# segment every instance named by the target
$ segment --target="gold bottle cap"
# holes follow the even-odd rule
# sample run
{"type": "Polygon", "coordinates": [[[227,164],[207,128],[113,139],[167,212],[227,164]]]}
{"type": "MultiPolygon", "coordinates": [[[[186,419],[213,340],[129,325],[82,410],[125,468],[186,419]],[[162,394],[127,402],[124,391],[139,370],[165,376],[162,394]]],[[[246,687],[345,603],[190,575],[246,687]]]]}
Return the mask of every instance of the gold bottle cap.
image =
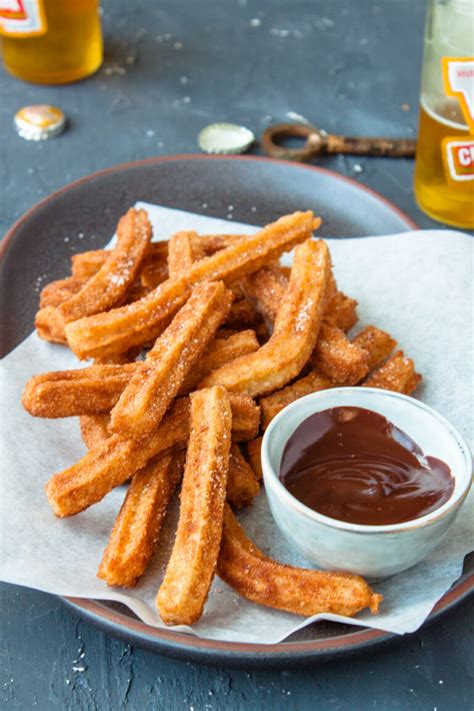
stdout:
{"type": "Polygon", "coordinates": [[[59,134],[64,130],[66,122],[64,113],[59,108],[48,105],[32,105],[21,108],[16,114],[14,118],[14,123],[16,130],[21,137],[27,140],[39,141],[48,139],[59,134]]]}
{"type": "Polygon", "coordinates": [[[216,123],[208,126],[199,133],[198,140],[199,145],[202,151],[211,154],[236,154],[243,153],[248,149],[255,139],[254,134],[248,129],[239,125],[227,123],[216,123]]]}

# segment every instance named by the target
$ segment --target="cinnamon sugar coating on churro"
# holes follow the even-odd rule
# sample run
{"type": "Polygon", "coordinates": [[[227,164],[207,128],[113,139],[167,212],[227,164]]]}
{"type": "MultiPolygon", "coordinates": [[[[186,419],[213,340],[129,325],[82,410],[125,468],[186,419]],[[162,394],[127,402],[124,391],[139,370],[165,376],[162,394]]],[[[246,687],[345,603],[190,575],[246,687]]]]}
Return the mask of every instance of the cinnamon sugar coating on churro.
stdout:
{"type": "Polygon", "coordinates": [[[86,281],[73,277],[69,277],[51,282],[44,287],[40,294],[40,308],[44,308],[49,306],[56,307],[79,292],[83,287],[86,281]]]}
{"type": "Polygon", "coordinates": [[[263,477],[263,473],[261,461],[261,455],[262,441],[263,437],[257,437],[252,440],[247,442],[247,452],[248,460],[255,476],[258,481],[262,481],[263,477]]]}
{"type": "Polygon", "coordinates": [[[171,236],[168,243],[168,273],[170,278],[174,278],[190,267],[195,262],[203,258],[205,254],[203,246],[197,233],[190,231],[182,231],[171,236]]]}
{"type": "Polygon", "coordinates": [[[323,324],[318,342],[311,358],[312,366],[326,377],[340,384],[353,385],[363,378],[369,371],[368,355],[365,349],[353,342],[349,341],[343,330],[328,324],[323,324]]]}
{"type": "Polygon", "coordinates": [[[271,391],[285,384],[299,373],[307,361],[316,343],[326,304],[330,265],[329,252],[324,242],[308,240],[295,250],[294,260],[286,296],[278,311],[273,333],[269,341],[255,353],[240,358],[236,361],[215,371],[202,381],[203,387],[219,384],[234,392],[247,392],[253,396],[271,391]]]}
{"type": "Polygon", "coordinates": [[[139,371],[133,375],[120,397],[111,414],[110,430],[127,437],[141,438],[152,432],[158,426],[170,403],[177,394],[200,356],[227,315],[232,301],[232,293],[224,287],[223,282],[208,282],[196,286],[187,302],[181,309],[168,327],[157,340],[139,371]]]}
{"type": "Polygon", "coordinates": [[[414,363],[412,359],[404,355],[403,351],[397,351],[388,361],[377,369],[367,378],[363,384],[364,387],[371,387],[384,389],[407,394],[411,394],[416,388],[421,380],[422,376],[415,371],[414,363]]]}
{"type": "Polygon", "coordinates": [[[109,411],[115,404],[134,373],[141,367],[141,363],[126,363],[121,365],[103,364],[81,369],[51,372],[35,376],[26,384],[22,399],[23,406],[32,415],[38,417],[56,418],[80,415],[91,415],[109,411]]]}
{"type": "Polygon", "coordinates": [[[215,387],[196,392],[192,396],[191,431],[181,492],[179,520],[174,545],[157,598],[157,604],[162,620],[167,624],[191,624],[198,620],[203,611],[215,571],[221,541],[223,512],[225,503],[231,436],[230,438],[232,416],[228,396],[224,388],[215,387]]]}
{"type": "Polygon", "coordinates": [[[96,415],[84,415],[80,416],[80,430],[83,441],[89,450],[97,446],[104,444],[107,439],[111,436],[108,426],[110,422],[110,413],[103,413],[96,415]]]}
{"type": "Polygon", "coordinates": [[[227,485],[227,499],[237,508],[241,508],[250,505],[255,497],[259,493],[260,487],[252,469],[243,456],[237,443],[232,443],[230,451],[228,476],[227,485]]]}
{"type": "Polygon", "coordinates": [[[383,598],[374,592],[362,577],[348,573],[323,571],[299,568],[279,563],[265,555],[247,537],[228,504],[225,508],[221,545],[217,567],[218,575],[241,595],[254,603],[299,615],[310,616],[319,613],[329,613],[352,616],[367,608],[376,613],[383,598]]]}

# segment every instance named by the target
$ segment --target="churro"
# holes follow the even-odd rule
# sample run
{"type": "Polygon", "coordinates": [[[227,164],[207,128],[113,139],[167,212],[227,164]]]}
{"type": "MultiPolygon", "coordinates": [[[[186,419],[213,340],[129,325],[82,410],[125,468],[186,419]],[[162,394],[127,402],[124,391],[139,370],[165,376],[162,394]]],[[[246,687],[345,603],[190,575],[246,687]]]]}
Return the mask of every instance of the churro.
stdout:
{"type": "Polygon", "coordinates": [[[241,329],[253,328],[255,329],[262,320],[260,315],[255,308],[247,298],[242,298],[233,303],[226,320],[226,326],[232,329],[240,330],[241,329]]]}
{"type": "Polygon", "coordinates": [[[224,287],[223,282],[208,282],[197,285],[192,292],[188,301],[179,311],[169,326],[157,340],[139,371],[133,376],[121,395],[111,414],[110,430],[123,436],[140,438],[145,436],[157,428],[170,403],[177,394],[191,370],[228,313],[232,300],[232,293],[224,287]]]}
{"type": "Polygon", "coordinates": [[[274,266],[264,267],[242,280],[242,287],[247,297],[261,315],[269,327],[273,326],[279,306],[284,297],[285,290],[288,284],[288,275],[282,267],[273,265],[274,266]]]}
{"type": "Polygon", "coordinates": [[[237,443],[233,442],[230,450],[227,486],[227,498],[235,507],[239,508],[250,505],[259,492],[260,488],[258,481],[255,477],[252,469],[243,456],[237,443]]]}
{"type": "Polygon", "coordinates": [[[110,420],[110,413],[103,413],[96,415],[86,415],[80,416],[80,426],[81,436],[85,444],[89,450],[97,446],[104,444],[111,434],[108,428],[110,420]]]}
{"type": "Polygon", "coordinates": [[[37,313],[35,323],[39,335],[48,340],[63,342],[65,325],[78,319],[102,312],[122,302],[129,287],[133,284],[146,252],[146,248],[151,239],[151,227],[146,212],[131,209],[119,220],[117,245],[99,271],[87,281],[79,291],[57,307],[45,307],[37,313]]]}
{"type": "Polygon", "coordinates": [[[259,345],[254,331],[250,329],[234,333],[226,337],[222,337],[222,330],[218,331],[215,338],[210,344],[199,360],[185,379],[183,384],[179,392],[180,395],[189,392],[197,387],[198,383],[207,375],[224,364],[229,363],[241,356],[258,350],[259,345]]]}
{"type": "Polygon", "coordinates": [[[142,469],[135,474],[128,488],[126,496],[116,519],[98,571],[97,575],[111,586],[134,586],[145,570],[154,552],[169,502],[181,478],[184,462],[184,453],[171,451],[154,458],[142,469]]]}
{"type": "Polygon", "coordinates": [[[201,386],[206,387],[219,384],[234,392],[247,392],[253,396],[266,393],[284,385],[300,372],[314,349],[326,304],[326,293],[331,266],[328,248],[324,242],[320,241],[307,240],[304,244],[297,247],[285,298],[278,311],[273,333],[269,341],[256,352],[243,357],[213,372],[202,381],[201,386]]]}
{"type": "Polygon", "coordinates": [[[380,365],[390,354],[395,347],[397,342],[390,334],[370,324],[362,330],[352,341],[352,343],[361,347],[368,353],[368,363],[369,371],[380,365]]]}
{"type": "MultiPolygon", "coordinates": [[[[189,398],[179,398],[172,406],[157,430],[149,436],[140,440],[125,439],[116,434],[111,435],[105,442],[92,448],[84,457],[71,467],[56,474],[51,478],[46,487],[48,499],[56,515],[62,517],[73,515],[99,501],[111,490],[133,476],[135,472],[142,468],[155,456],[172,447],[185,447],[189,436],[190,426],[190,407],[189,398]]],[[[259,409],[247,395],[228,394],[232,413],[232,437],[236,442],[254,438],[258,432],[259,420],[259,409]]]]}
{"type": "Polygon", "coordinates": [[[223,513],[225,502],[232,416],[228,396],[225,389],[220,386],[195,392],[192,396],[191,430],[181,493],[179,520],[174,545],[157,598],[157,604],[162,620],[167,624],[191,624],[198,620],[202,613],[214,575],[221,541],[223,513]]]}
{"type": "Polygon", "coordinates": [[[312,370],[306,376],[299,378],[289,385],[259,400],[261,408],[262,416],[262,426],[265,430],[270,422],[283,408],[302,397],[306,395],[336,386],[335,383],[317,370],[312,370]]]}
{"type": "Polygon", "coordinates": [[[127,306],[80,319],[66,325],[66,335],[71,349],[81,358],[101,356],[127,350],[130,346],[144,343],[160,334],[173,315],[187,299],[193,286],[202,281],[222,280],[231,282],[254,271],[311,236],[312,231],[320,224],[310,212],[293,214],[282,218],[253,235],[239,240],[231,246],[195,263],[177,279],[169,279],[160,285],[144,298],[127,306]]]}
{"type": "Polygon", "coordinates": [[[352,385],[358,382],[369,372],[368,355],[365,349],[353,342],[349,341],[343,330],[335,326],[323,323],[320,336],[311,360],[314,368],[330,379],[340,384],[352,385]]]}
{"type": "Polygon", "coordinates": [[[247,454],[249,463],[258,482],[263,479],[263,473],[261,461],[261,453],[262,443],[263,437],[259,437],[247,442],[247,454]]]}
{"type": "Polygon", "coordinates": [[[44,308],[49,306],[56,307],[79,292],[83,287],[86,281],[73,277],[68,277],[64,279],[54,281],[46,285],[42,290],[40,294],[40,308],[44,308]]]}
{"type": "Polygon", "coordinates": [[[299,615],[310,616],[320,613],[332,613],[351,617],[367,608],[376,613],[383,597],[373,592],[365,580],[359,576],[351,574],[299,568],[279,563],[265,555],[248,539],[231,509],[226,504],[224,514],[221,546],[217,566],[217,574],[241,595],[254,603],[299,615]]]}
{"type": "Polygon", "coordinates": [[[356,310],[358,302],[354,299],[346,295],[340,291],[336,291],[330,299],[325,314],[324,319],[325,323],[335,326],[346,332],[350,330],[357,322],[358,319],[356,310]]]}
{"type": "Polygon", "coordinates": [[[372,373],[363,384],[364,387],[380,388],[406,394],[410,394],[414,391],[421,380],[421,375],[416,372],[412,359],[404,355],[403,351],[397,351],[389,360],[372,373]]]}
{"type": "Polygon", "coordinates": [[[141,363],[127,363],[120,365],[94,365],[88,368],[46,373],[35,376],[26,384],[22,399],[23,407],[32,415],[37,417],[56,418],[83,415],[91,415],[109,411],[115,405],[124,389],[136,371],[141,368],[141,363]]]}
{"type": "Polygon", "coordinates": [[[189,231],[182,231],[171,236],[168,243],[168,273],[170,278],[175,278],[185,271],[195,262],[203,258],[205,254],[203,246],[197,233],[189,231]]]}

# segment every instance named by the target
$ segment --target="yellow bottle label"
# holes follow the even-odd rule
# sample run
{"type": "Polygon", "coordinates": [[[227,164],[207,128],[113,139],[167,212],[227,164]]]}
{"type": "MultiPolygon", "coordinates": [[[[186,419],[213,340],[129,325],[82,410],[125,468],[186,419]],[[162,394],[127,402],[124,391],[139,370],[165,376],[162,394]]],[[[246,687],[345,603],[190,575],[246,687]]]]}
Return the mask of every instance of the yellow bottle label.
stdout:
{"type": "Polygon", "coordinates": [[[442,151],[445,173],[449,182],[463,183],[474,180],[474,140],[465,138],[465,141],[458,136],[456,137],[446,137],[442,142],[442,151]]]}
{"type": "Polygon", "coordinates": [[[468,57],[442,57],[442,68],[444,88],[446,94],[458,100],[462,110],[463,115],[471,133],[474,133],[474,58],[468,57]]]}
{"type": "Polygon", "coordinates": [[[441,150],[445,174],[448,183],[460,189],[463,187],[467,189],[473,187],[468,184],[474,179],[474,58],[468,57],[442,57],[442,72],[444,88],[446,95],[453,98],[459,105],[469,133],[465,138],[461,135],[445,137],[441,143],[441,150]]]}
{"type": "Polygon", "coordinates": [[[43,4],[43,0],[0,0],[0,34],[6,36],[22,38],[45,34],[47,30],[47,27],[43,4]]]}

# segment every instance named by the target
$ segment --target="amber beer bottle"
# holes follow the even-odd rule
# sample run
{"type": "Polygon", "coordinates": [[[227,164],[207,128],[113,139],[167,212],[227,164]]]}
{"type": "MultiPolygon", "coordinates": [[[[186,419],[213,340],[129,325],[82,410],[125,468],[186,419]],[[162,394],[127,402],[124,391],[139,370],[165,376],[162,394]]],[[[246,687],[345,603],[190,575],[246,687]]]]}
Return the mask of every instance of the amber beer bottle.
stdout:
{"type": "Polygon", "coordinates": [[[102,37],[99,13],[99,0],[0,0],[0,34],[2,38],[3,61],[6,69],[15,76],[34,83],[58,84],[72,82],[83,78],[95,72],[101,64],[103,55],[102,37]]]}
{"type": "Polygon", "coordinates": [[[419,206],[431,217],[451,225],[474,229],[474,4],[473,0],[429,0],[426,24],[418,140],[414,181],[415,195],[419,206]]]}

